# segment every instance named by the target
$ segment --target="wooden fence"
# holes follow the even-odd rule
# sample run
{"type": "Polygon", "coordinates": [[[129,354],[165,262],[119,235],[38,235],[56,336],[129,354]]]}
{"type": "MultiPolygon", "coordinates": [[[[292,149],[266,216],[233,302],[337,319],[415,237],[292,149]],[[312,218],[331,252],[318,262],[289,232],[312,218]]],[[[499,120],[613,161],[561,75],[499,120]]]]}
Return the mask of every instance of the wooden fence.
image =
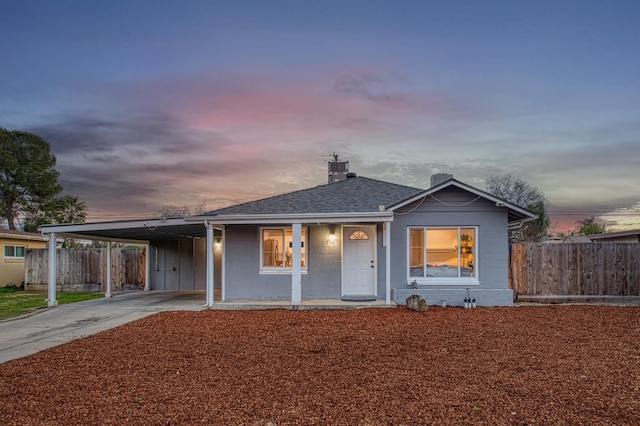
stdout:
{"type": "Polygon", "coordinates": [[[585,296],[589,295],[600,296],[640,296],[640,243],[573,243],[559,244],[521,243],[512,245],[510,275],[512,288],[521,296],[585,296]]]}
{"type": "MultiPolygon", "coordinates": [[[[100,291],[106,291],[105,285],[107,277],[106,249],[96,248],[58,249],[56,271],[57,285],[63,287],[69,287],[77,285],[94,284],[99,284],[100,291]]],[[[111,248],[112,267],[111,274],[111,289],[116,291],[133,286],[143,287],[145,279],[145,248],[111,248]]],[[[28,249],[25,255],[25,282],[32,286],[46,285],[48,281],[48,249],[28,249]]]]}

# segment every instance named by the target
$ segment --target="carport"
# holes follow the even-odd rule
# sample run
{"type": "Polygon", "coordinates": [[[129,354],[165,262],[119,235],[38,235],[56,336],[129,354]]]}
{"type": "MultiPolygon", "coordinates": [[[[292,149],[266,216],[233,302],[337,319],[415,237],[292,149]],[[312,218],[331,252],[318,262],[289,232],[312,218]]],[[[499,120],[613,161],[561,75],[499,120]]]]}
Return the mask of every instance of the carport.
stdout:
{"type": "MultiPolygon", "coordinates": [[[[217,287],[224,301],[224,252],[222,248],[224,244],[224,226],[212,224],[205,220],[187,221],[182,217],[178,218],[159,218],[76,224],[65,224],[45,225],[41,227],[41,232],[49,237],[48,265],[56,265],[56,238],[63,237],[90,240],[103,241],[107,243],[107,282],[105,296],[111,298],[111,248],[113,243],[125,243],[145,245],[145,279],[144,290],[206,290],[206,306],[213,307],[214,295],[217,287]]],[[[55,267],[48,267],[48,306],[52,307],[57,305],[56,290],[57,272],[55,267]]]]}

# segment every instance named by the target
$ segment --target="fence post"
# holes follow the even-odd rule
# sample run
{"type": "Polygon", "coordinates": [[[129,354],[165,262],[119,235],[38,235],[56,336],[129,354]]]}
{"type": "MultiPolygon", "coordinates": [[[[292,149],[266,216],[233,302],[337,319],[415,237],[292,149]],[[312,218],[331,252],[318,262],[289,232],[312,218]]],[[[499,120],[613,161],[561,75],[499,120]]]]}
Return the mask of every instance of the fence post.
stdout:
{"type": "Polygon", "coordinates": [[[112,242],[108,240],[106,251],[106,282],[105,297],[112,297],[111,290],[111,268],[112,260],[111,258],[112,242]]]}
{"type": "Polygon", "coordinates": [[[150,289],[150,245],[148,242],[145,246],[145,254],[144,258],[145,264],[144,290],[145,291],[149,291],[150,289]]]}

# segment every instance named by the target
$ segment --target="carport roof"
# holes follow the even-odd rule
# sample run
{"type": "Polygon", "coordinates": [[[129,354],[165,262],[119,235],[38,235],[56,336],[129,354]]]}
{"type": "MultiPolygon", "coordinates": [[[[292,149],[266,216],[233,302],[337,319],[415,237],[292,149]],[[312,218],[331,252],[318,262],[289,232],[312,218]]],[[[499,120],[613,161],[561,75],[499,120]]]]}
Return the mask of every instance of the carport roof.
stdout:
{"type": "Polygon", "coordinates": [[[196,222],[188,222],[181,218],[154,218],[150,219],[129,220],[75,224],[44,225],[41,229],[44,234],[52,232],[82,239],[102,240],[135,243],[154,241],[172,240],[184,238],[198,238],[206,236],[206,229],[202,221],[196,222]]]}

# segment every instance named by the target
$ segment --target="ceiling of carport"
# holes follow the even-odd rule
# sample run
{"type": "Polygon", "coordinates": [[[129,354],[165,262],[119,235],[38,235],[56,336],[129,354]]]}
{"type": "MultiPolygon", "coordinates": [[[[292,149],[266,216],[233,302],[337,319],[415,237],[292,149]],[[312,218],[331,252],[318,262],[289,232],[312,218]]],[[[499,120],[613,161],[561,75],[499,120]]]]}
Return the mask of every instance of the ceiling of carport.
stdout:
{"type": "Polygon", "coordinates": [[[191,238],[206,238],[206,229],[202,223],[194,223],[194,224],[170,226],[146,227],[136,227],[120,229],[89,230],[85,231],[76,231],[72,233],[77,236],[84,236],[90,241],[92,237],[102,239],[117,239],[147,241],[161,241],[191,238]]]}

